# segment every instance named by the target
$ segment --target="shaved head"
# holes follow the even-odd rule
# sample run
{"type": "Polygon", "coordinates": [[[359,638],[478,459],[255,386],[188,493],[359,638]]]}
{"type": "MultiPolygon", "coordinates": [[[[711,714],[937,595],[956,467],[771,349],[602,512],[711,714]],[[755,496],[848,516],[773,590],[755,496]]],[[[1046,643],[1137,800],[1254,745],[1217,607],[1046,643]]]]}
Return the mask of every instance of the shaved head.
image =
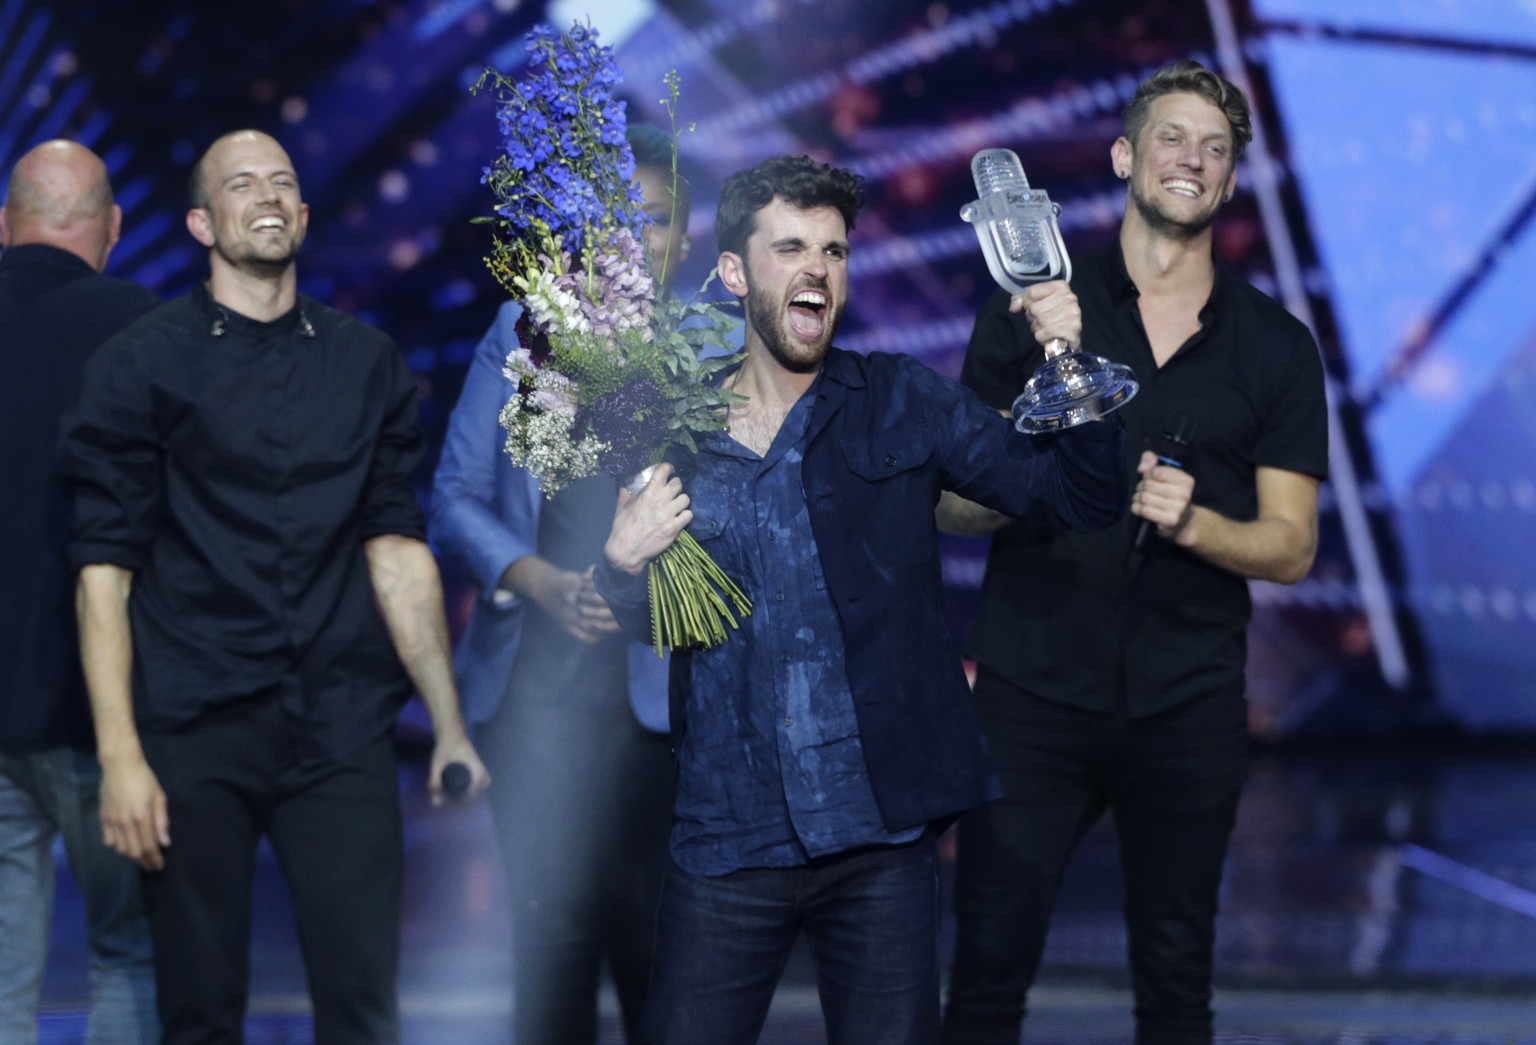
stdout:
{"type": "Polygon", "coordinates": [[[38,145],[24,155],[13,168],[8,184],[6,204],[0,210],[0,240],[5,247],[41,243],[72,251],[100,272],[118,237],[120,222],[104,162],[89,149],[71,141],[55,140],[38,145]]]}
{"type": "Polygon", "coordinates": [[[211,250],[215,271],[240,270],[267,278],[290,271],[307,229],[308,209],[302,202],[298,179],[290,157],[277,140],[260,131],[242,130],[221,136],[203,154],[190,181],[193,206],[188,213],[188,229],[198,241],[211,250]]]}
{"type": "Polygon", "coordinates": [[[282,145],[266,133],[251,129],[242,129],[223,134],[208,146],[193,168],[188,182],[188,202],[191,209],[206,208],[210,205],[214,184],[223,173],[217,169],[220,163],[234,147],[243,144],[263,142],[282,150],[282,145]]]}

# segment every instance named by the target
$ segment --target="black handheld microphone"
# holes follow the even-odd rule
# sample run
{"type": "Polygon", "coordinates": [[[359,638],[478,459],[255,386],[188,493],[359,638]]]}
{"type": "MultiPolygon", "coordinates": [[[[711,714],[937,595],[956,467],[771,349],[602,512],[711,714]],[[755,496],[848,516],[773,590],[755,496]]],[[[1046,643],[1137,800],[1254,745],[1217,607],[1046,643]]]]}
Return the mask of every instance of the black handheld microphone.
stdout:
{"type": "Polygon", "coordinates": [[[456,761],[446,765],[441,772],[440,782],[443,792],[447,797],[454,798],[460,797],[467,792],[472,778],[470,770],[466,764],[456,761]]]}
{"type": "MultiPolygon", "coordinates": [[[[1181,413],[1172,413],[1168,417],[1160,434],[1153,442],[1151,448],[1157,456],[1159,464],[1184,469],[1197,428],[1195,420],[1181,413]]],[[[1153,527],[1151,520],[1143,519],[1134,538],[1133,548],[1140,549],[1153,527]]]]}

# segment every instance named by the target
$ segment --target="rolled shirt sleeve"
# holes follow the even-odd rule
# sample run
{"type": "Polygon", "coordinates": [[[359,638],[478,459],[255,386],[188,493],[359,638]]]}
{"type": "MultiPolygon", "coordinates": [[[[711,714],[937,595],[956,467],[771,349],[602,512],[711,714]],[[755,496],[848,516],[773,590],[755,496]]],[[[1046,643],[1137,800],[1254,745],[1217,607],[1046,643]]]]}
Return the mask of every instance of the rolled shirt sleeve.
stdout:
{"type": "Polygon", "coordinates": [[[426,534],[422,511],[416,497],[412,475],[422,456],[423,442],[415,380],[399,351],[392,346],[384,355],[382,389],[386,404],[375,452],[369,469],[363,503],[361,533],[364,540],[384,535],[398,535],[425,540],[426,534]]]}
{"type": "Polygon", "coordinates": [[[156,533],[163,500],[164,451],[156,429],[151,399],[151,384],[135,363],[132,341],[120,336],[108,341],[86,367],[80,400],[67,417],[57,455],[58,472],[72,494],[72,536],[68,559],[74,571],[91,564],[111,564],[133,571],[143,568],[156,533]]]}

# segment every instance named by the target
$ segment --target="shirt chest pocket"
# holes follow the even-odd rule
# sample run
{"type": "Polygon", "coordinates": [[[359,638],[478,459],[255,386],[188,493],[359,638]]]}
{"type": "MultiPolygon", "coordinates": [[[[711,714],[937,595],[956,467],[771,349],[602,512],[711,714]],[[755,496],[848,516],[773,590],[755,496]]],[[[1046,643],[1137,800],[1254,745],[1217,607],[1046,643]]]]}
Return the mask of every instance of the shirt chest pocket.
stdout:
{"type": "Polygon", "coordinates": [[[845,438],[840,441],[848,469],[864,481],[875,483],[901,478],[925,465],[934,452],[932,436],[926,423],[918,422],[888,429],[869,438],[845,438]]]}
{"type": "Polygon", "coordinates": [[[718,542],[724,535],[726,531],[724,520],[717,515],[700,512],[695,507],[695,514],[687,529],[691,536],[702,545],[707,547],[713,542],[718,542]]]}
{"type": "Polygon", "coordinates": [[[933,471],[928,465],[934,453],[933,433],[924,422],[893,427],[866,438],[846,438],[840,441],[845,463],[855,480],[850,486],[854,501],[839,508],[855,520],[857,539],[866,547],[876,563],[893,565],[928,562],[936,552],[936,535],[933,512],[936,495],[933,471]]]}
{"type": "Polygon", "coordinates": [[[686,531],[708,556],[729,575],[740,583],[742,576],[742,562],[740,545],[732,528],[741,524],[713,512],[700,512],[695,501],[695,514],[686,531]]]}

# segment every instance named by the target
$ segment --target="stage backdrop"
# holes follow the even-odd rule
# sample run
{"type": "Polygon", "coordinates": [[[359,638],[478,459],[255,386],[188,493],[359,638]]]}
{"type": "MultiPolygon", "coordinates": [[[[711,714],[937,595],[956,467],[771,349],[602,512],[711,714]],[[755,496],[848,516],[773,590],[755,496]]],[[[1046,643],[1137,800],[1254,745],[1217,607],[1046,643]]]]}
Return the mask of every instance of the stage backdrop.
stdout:
{"type": "MultiPolygon", "coordinates": [[[[1114,235],[1124,191],[1107,158],[1136,80],[1172,59],[1194,55],[1251,89],[1261,131],[1240,170],[1238,195],[1219,225],[1219,252],[1316,330],[1331,380],[1333,478],[1323,492],[1323,546],[1311,578],[1291,588],[1257,585],[1250,688],[1259,733],[1450,726],[1479,730],[1536,729],[1536,405],[1536,294],[1536,5],[1528,0],[1006,0],[951,4],[905,0],[629,0],[541,3],[512,0],[296,0],[258,5],[70,0],[0,0],[0,156],[6,167],[38,140],[73,136],[107,157],[126,217],[112,271],[175,295],[203,276],[206,260],[183,229],[185,179],[198,153],[218,133],[247,125],[275,133],[293,153],[314,215],[301,269],[305,290],[374,321],[398,339],[420,381],[426,426],[438,439],[473,347],[503,297],[482,264],[487,232],[470,221],[491,208],[479,176],[497,141],[489,100],[467,91],[486,66],[516,72],[523,33],[537,21],[588,21],[619,49],[634,117],[661,119],[662,75],[676,69],[682,81],[682,164],[696,199],[685,287],[704,282],[715,252],[711,231],[717,187],[727,173],[775,153],[806,152],[862,172],[872,201],[854,235],[852,306],[839,341],[851,349],[905,351],[956,375],[974,314],[992,286],[960,207],[974,196],[967,161],[978,148],[1003,145],[1019,152],[1031,180],[1060,200],[1069,249],[1091,251],[1114,235]]],[[[944,554],[956,629],[968,627],[986,544],[950,541],[944,554]]]]}

